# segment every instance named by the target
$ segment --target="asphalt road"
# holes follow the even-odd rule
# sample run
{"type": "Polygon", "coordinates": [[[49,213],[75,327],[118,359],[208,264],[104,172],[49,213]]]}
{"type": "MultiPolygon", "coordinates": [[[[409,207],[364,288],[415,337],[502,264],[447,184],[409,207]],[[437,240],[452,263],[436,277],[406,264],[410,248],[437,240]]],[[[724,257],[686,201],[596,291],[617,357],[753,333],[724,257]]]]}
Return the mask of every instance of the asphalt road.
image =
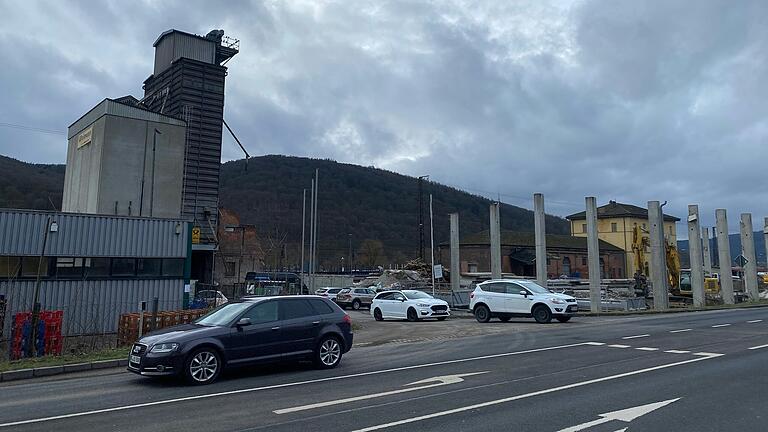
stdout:
{"type": "Polygon", "coordinates": [[[0,431],[80,430],[165,431],[463,431],[483,430],[577,432],[662,431],[768,431],[768,308],[617,318],[577,318],[567,325],[545,326],[530,324],[531,331],[492,332],[484,335],[425,342],[392,344],[354,348],[335,371],[317,371],[303,364],[245,370],[228,374],[223,380],[207,387],[189,387],[173,381],[156,381],[125,373],[36,380],[0,385],[0,431]]]}

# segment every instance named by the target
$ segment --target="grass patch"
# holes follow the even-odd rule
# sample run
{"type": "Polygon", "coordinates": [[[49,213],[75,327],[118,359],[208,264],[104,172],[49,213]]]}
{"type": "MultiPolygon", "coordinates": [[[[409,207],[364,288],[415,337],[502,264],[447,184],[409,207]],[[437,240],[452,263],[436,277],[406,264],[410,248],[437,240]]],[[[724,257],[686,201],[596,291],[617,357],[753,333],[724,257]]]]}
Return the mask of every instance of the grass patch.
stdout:
{"type": "Polygon", "coordinates": [[[58,356],[48,356],[32,358],[27,358],[11,361],[0,361],[0,372],[23,369],[35,368],[51,366],[58,366],[79,363],[84,363],[103,360],[108,360],[123,359],[128,357],[129,347],[122,347],[118,348],[110,348],[79,354],[65,354],[58,356]]]}

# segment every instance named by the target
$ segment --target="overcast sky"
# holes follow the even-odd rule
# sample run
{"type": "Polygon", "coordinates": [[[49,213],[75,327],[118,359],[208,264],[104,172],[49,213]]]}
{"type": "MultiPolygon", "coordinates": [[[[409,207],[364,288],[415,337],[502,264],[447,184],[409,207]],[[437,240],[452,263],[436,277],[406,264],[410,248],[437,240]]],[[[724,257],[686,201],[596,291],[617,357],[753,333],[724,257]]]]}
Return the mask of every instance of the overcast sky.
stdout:
{"type": "MultiPolygon", "coordinates": [[[[0,6],[0,153],[29,162],[64,163],[66,150],[65,128],[103,98],[142,94],[141,84],[152,71],[154,39],[169,27],[203,35],[215,27],[241,40],[241,52],[228,65],[225,117],[253,155],[276,154],[316,157],[379,167],[414,176],[428,174],[434,180],[530,209],[532,192],[544,192],[548,214],[566,215],[583,209],[584,196],[595,195],[601,205],[611,199],[643,206],[650,200],[669,201],[668,212],[685,218],[688,204],[699,204],[705,225],[714,224],[714,208],[727,208],[734,233],[740,212],[752,212],[757,230],[768,213],[768,190],[765,186],[768,127],[768,25],[768,1],[542,1],[384,1],[380,0],[216,2],[173,1],[45,2],[4,0],[0,6]]],[[[233,141],[225,137],[222,156],[226,160],[243,157],[233,141]]]]}

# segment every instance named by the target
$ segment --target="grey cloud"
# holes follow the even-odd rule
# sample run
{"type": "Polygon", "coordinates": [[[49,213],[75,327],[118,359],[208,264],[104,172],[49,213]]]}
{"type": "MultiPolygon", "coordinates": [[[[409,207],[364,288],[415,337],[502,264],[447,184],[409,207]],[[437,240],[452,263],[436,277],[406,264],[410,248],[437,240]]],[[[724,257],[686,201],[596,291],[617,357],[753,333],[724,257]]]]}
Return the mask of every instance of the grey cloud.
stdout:
{"type": "MultiPolygon", "coordinates": [[[[1,121],[61,130],[102,97],[141,93],[140,84],[151,72],[152,43],[159,33],[171,27],[199,33],[218,27],[241,39],[241,52],[229,65],[226,117],[253,154],[277,153],[328,158],[389,169],[412,175],[430,174],[432,179],[529,207],[532,192],[544,192],[551,212],[563,215],[583,209],[583,196],[596,195],[601,203],[613,198],[642,205],[649,199],[669,200],[669,211],[682,217],[688,203],[700,203],[706,224],[712,224],[714,207],[726,207],[733,213],[752,211],[756,218],[768,213],[768,196],[762,183],[768,131],[765,46],[768,41],[768,4],[760,1],[690,1],[474,2],[369,1],[291,2],[111,2],[95,7],[92,2],[23,3],[10,7],[11,13],[0,19],[0,55],[7,59],[21,43],[25,53],[1,72],[0,90],[9,96],[0,109],[1,121]]],[[[56,137],[0,128],[0,153],[31,161],[62,162],[65,154],[56,137]],[[34,145],[14,145],[21,139],[34,145]]],[[[229,137],[224,140],[223,158],[240,158],[240,151],[229,137]]]]}

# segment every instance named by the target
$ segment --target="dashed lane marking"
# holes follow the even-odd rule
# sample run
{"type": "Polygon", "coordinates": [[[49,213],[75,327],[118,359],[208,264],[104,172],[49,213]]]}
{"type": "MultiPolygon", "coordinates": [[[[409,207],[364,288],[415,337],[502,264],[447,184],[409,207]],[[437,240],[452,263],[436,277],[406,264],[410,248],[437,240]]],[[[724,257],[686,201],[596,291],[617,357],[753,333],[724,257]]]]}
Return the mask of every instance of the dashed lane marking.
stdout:
{"type": "Polygon", "coordinates": [[[612,344],[614,345],[608,345],[608,347],[615,348],[630,348],[630,346],[628,345],[612,344]]]}
{"type": "Polygon", "coordinates": [[[678,354],[686,354],[690,353],[690,351],[682,350],[666,350],[663,352],[667,353],[678,354]]]}
{"type": "Polygon", "coordinates": [[[764,348],[768,348],[768,344],[764,345],[763,345],[747,348],[750,350],[755,350],[764,348]]]}
{"type": "Polygon", "coordinates": [[[678,333],[691,331],[693,329],[687,328],[689,329],[683,329],[670,331],[669,333],[678,333]]]}
{"type": "Polygon", "coordinates": [[[715,328],[726,327],[732,325],[730,324],[720,324],[718,325],[713,325],[710,327],[715,328]]]}
{"type": "Polygon", "coordinates": [[[621,338],[625,340],[632,339],[648,337],[651,335],[649,334],[643,334],[641,335],[637,335],[631,336],[623,337],[621,338]]]}
{"type": "Polygon", "coordinates": [[[634,349],[637,349],[635,350],[648,351],[658,351],[659,349],[660,348],[646,347],[639,347],[634,349]]]}
{"type": "Polygon", "coordinates": [[[758,320],[752,320],[746,322],[748,323],[758,323],[764,321],[761,319],[756,319],[758,320]]]}

